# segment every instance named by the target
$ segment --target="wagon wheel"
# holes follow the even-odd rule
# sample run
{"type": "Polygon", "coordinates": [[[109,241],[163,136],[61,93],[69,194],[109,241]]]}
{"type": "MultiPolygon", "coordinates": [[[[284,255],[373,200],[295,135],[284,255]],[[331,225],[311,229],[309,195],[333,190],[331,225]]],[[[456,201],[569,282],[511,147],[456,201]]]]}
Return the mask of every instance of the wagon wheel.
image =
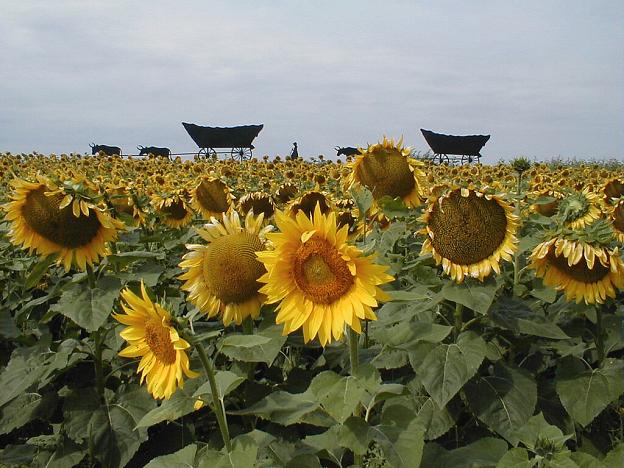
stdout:
{"type": "Polygon", "coordinates": [[[203,157],[206,159],[217,159],[217,152],[212,148],[200,148],[198,155],[200,159],[203,157]]]}
{"type": "Polygon", "coordinates": [[[231,151],[231,158],[233,159],[237,159],[240,161],[246,161],[251,159],[252,157],[252,149],[248,147],[241,147],[237,148],[232,148],[231,151]]]}

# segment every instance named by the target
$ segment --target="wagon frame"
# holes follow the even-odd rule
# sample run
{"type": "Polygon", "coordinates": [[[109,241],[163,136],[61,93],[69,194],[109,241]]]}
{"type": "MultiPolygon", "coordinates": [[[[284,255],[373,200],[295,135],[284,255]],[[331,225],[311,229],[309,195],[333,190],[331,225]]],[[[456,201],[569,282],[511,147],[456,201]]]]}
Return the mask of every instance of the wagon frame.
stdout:
{"type": "Polygon", "coordinates": [[[182,122],[182,124],[189,135],[199,147],[197,157],[214,158],[218,158],[219,154],[225,155],[229,154],[231,159],[235,160],[244,161],[250,160],[253,156],[253,149],[255,148],[252,143],[262,129],[264,124],[256,125],[250,125],[230,127],[216,127],[202,126],[190,123],[182,122]]]}
{"type": "Polygon", "coordinates": [[[471,135],[459,136],[435,133],[429,130],[421,129],[422,134],[429,145],[434,154],[432,159],[434,163],[457,163],[462,164],[475,162],[479,164],[481,156],[480,151],[490,138],[490,135],[471,135]]]}

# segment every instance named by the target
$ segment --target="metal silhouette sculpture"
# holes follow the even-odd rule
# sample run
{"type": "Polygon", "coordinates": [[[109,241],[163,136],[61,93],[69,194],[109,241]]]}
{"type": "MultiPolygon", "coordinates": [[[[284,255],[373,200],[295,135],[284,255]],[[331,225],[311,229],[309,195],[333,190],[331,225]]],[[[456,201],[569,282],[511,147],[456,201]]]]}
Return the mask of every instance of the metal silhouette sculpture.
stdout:
{"type": "Polygon", "coordinates": [[[139,145],[136,147],[139,151],[139,156],[144,156],[151,155],[160,157],[164,157],[170,160],[171,154],[171,149],[164,147],[159,147],[151,146],[147,147],[139,145]]]}
{"type": "Polygon", "coordinates": [[[95,143],[91,143],[90,146],[92,151],[91,155],[95,155],[101,152],[106,155],[110,156],[117,155],[121,156],[121,148],[116,146],[102,145],[96,145],[95,143]]]}
{"type": "Polygon", "coordinates": [[[189,135],[199,147],[198,157],[210,157],[217,158],[219,154],[230,154],[231,159],[237,159],[241,161],[250,160],[253,156],[252,151],[254,147],[252,143],[262,129],[264,124],[229,127],[216,127],[202,126],[190,123],[183,122],[182,124],[189,135]],[[229,148],[229,151],[218,151],[216,150],[229,148]]]}
{"type": "Polygon", "coordinates": [[[480,162],[481,155],[480,151],[489,139],[491,135],[474,135],[460,136],[441,134],[429,130],[421,129],[422,134],[434,153],[433,161],[440,163],[465,163],[480,162]]]}
{"type": "Polygon", "coordinates": [[[340,155],[349,156],[356,156],[354,155],[360,154],[360,152],[357,148],[353,147],[340,147],[336,146],[335,149],[337,152],[337,157],[342,156],[340,155]]]}

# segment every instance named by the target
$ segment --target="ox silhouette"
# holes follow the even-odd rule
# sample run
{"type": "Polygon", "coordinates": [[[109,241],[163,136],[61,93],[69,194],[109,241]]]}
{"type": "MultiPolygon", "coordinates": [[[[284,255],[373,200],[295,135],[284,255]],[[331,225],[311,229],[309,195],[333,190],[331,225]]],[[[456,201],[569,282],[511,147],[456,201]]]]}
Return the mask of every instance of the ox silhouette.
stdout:
{"type": "Polygon", "coordinates": [[[171,153],[171,149],[164,147],[158,147],[152,146],[148,147],[140,146],[140,145],[136,147],[139,151],[139,155],[143,156],[151,154],[151,155],[165,157],[170,159],[171,153]]]}
{"type": "Polygon", "coordinates": [[[109,156],[113,155],[117,155],[121,156],[121,148],[116,146],[102,145],[97,145],[91,142],[90,146],[92,150],[92,155],[95,155],[101,152],[109,156]]]}
{"type": "Polygon", "coordinates": [[[351,147],[338,147],[338,146],[334,148],[337,152],[337,156],[343,155],[346,156],[353,156],[359,154],[360,154],[360,152],[357,148],[351,147]]]}

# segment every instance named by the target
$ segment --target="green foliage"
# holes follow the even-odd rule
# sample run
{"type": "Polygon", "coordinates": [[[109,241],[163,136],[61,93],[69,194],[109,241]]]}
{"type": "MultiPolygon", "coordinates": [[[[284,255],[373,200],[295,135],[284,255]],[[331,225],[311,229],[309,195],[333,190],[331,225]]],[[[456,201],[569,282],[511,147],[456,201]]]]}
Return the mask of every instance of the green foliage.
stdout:
{"type": "MultiPolygon", "coordinates": [[[[317,342],[304,343],[301,334],[282,336],[282,326],[275,324],[274,305],[266,306],[253,326],[224,326],[215,320],[207,321],[180,290],[178,264],[188,242],[196,242],[194,229],[131,229],[123,234],[115,249],[94,272],[92,288],[87,274],[57,268],[50,259],[33,259],[6,242],[6,225],[0,224],[0,419],[1,466],[84,466],[172,468],[192,467],[346,467],[361,459],[366,467],[619,467],[624,453],[624,302],[621,297],[600,307],[570,304],[525,268],[520,275],[520,287],[514,289],[511,265],[502,263],[502,273],[482,282],[468,277],[459,285],[448,280],[429,257],[419,257],[422,240],[413,234],[421,228],[418,210],[408,209],[398,199],[379,199],[377,205],[393,222],[386,230],[370,225],[363,248],[390,266],[397,279],[388,291],[393,300],[376,309],[377,320],[362,324],[366,336],[360,338],[360,365],[352,376],[346,340],[321,348],[317,342]],[[163,298],[177,325],[203,344],[216,369],[215,381],[229,424],[233,450],[227,451],[221,438],[209,381],[205,375],[189,380],[168,400],[154,402],[137,376],[138,361],[118,357],[124,342],[110,313],[119,310],[119,291],[127,286],[136,291],[142,279],[154,297],[163,298]],[[98,393],[96,365],[101,360],[102,394],[98,393]],[[602,337],[603,359],[596,347],[602,337]]],[[[521,266],[550,220],[532,215],[525,225],[520,244],[521,266]]],[[[368,190],[353,192],[361,214],[370,210],[374,199],[368,190]]],[[[197,352],[189,348],[191,370],[203,369],[197,352]]],[[[553,201],[543,196],[537,203],[553,201]]]]}

